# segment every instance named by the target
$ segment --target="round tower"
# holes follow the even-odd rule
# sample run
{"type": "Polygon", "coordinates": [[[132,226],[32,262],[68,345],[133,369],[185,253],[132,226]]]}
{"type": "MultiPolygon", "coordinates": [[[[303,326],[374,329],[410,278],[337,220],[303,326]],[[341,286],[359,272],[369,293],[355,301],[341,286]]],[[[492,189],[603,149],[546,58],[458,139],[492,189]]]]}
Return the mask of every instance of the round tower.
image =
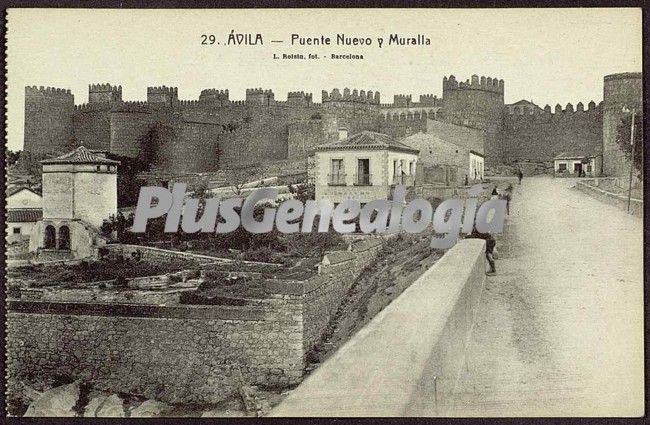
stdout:
{"type": "Polygon", "coordinates": [[[70,90],[50,87],[33,87],[25,87],[24,151],[36,154],[48,154],[65,151],[73,141],[73,126],[72,119],[74,111],[74,97],[70,90]]]}
{"type": "Polygon", "coordinates": [[[642,73],[621,73],[604,76],[603,105],[603,174],[610,176],[628,177],[630,164],[616,143],[617,130],[623,116],[630,113],[623,110],[631,111],[635,109],[637,113],[642,112],[642,73]]]}
{"type": "Polygon", "coordinates": [[[443,77],[443,107],[442,120],[457,125],[486,130],[485,153],[485,163],[489,166],[497,165],[503,161],[504,156],[501,138],[503,123],[504,99],[504,81],[495,78],[473,75],[470,80],[463,82],[458,82],[452,74],[449,78],[443,77]]]}

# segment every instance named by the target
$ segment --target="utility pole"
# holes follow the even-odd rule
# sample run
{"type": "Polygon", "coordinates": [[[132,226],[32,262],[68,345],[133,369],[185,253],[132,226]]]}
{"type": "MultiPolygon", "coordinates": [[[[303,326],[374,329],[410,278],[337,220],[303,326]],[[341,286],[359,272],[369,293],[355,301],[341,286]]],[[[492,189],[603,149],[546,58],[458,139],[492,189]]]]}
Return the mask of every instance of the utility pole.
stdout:
{"type": "Polygon", "coordinates": [[[632,179],[634,164],[635,147],[634,138],[635,114],[635,108],[633,108],[631,112],[632,116],[631,117],[631,131],[630,142],[632,146],[632,152],[630,164],[629,178],[628,187],[628,193],[627,212],[630,213],[631,201],[631,197],[632,179]]]}

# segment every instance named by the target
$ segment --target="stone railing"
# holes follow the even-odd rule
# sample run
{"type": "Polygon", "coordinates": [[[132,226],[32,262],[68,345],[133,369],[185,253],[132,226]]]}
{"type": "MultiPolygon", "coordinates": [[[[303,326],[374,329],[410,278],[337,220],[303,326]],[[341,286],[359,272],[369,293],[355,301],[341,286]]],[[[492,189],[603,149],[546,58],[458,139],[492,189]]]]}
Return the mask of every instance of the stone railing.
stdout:
{"type": "Polygon", "coordinates": [[[460,241],[435,264],[303,382],[278,406],[271,412],[272,416],[428,416],[443,414],[459,372],[464,362],[465,346],[473,326],[475,313],[485,281],[485,241],[472,239],[460,241]]]}

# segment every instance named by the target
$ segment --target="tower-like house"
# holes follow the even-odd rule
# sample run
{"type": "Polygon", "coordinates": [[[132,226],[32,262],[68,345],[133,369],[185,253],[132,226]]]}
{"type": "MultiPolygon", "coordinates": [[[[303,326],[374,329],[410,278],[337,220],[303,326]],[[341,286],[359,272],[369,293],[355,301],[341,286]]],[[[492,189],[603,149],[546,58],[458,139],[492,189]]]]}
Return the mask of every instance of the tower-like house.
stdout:
{"type": "Polygon", "coordinates": [[[43,169],[42,173],[43,217],[34,228],[30,236],[30,251],[38,253],[39,258],[46,259],[84,258],[94,254],[95,247],[104,243],[99,230],[103,220],[117,213],[117,170],[118,162],[80,146],[73,151],[62,156],[42,161],[43,169]]]}

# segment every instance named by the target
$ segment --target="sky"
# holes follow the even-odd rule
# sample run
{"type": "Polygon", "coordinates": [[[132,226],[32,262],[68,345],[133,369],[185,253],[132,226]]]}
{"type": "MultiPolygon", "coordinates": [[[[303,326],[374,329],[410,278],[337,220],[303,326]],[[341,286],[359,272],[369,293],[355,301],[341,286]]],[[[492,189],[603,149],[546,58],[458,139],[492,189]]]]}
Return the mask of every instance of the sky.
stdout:
{"type": "Polygon", "coordinates": [[[614,73],[642,71],[642,39],[641,10],[634,8],[589,9],[380,9],[187,10],[9,9],[7,27],[8,147],[13,150],[22,149],[24,126],[24,87],[34,85],[71,89],[77,104],[88,102],[88,84],[109,83],[122,86],[124,100],[146,100],[146,87],[164,85],[178,87],[180,99],[196,100],[204,88],[229,89],[231,100],[244,100],[246,88],[260,87],[274,90],[276,100],[285,100],[288,91],[313,92],[315,102],[320,102],[322,90],[350,88],[380,91],[382,103],[391,103],[394,94],[412,94],[415,101],[421,93],[442,96],[442,78],[453,74],[463,82],[473,74],[505,80],[505,103],[512,103],[522,99],[531,100],[541,106],[602,100],[603,76],[614,73]],[[418,34],[430,39],[430,46],[377,46],[377,37],[387,39],[392,33],[416,38],[418,34]],[[232,30],[237,34],[261,34],[264,45],[225,45],[232,30]],[[291,34],[317,38],[323,35],[332,39],[331,46],[291,46],[291,34]],[[370,46],[336,46],[337,34],[372,39],[370,46]],[[319,60],[274,60],[273,55],[317,53],[319,60]],[[332,54],[363,54],[364,60],[332,60],[326,57],[332,54]],[[219,44],[201,45],[202,34],[213,35],[219,44]]]}

